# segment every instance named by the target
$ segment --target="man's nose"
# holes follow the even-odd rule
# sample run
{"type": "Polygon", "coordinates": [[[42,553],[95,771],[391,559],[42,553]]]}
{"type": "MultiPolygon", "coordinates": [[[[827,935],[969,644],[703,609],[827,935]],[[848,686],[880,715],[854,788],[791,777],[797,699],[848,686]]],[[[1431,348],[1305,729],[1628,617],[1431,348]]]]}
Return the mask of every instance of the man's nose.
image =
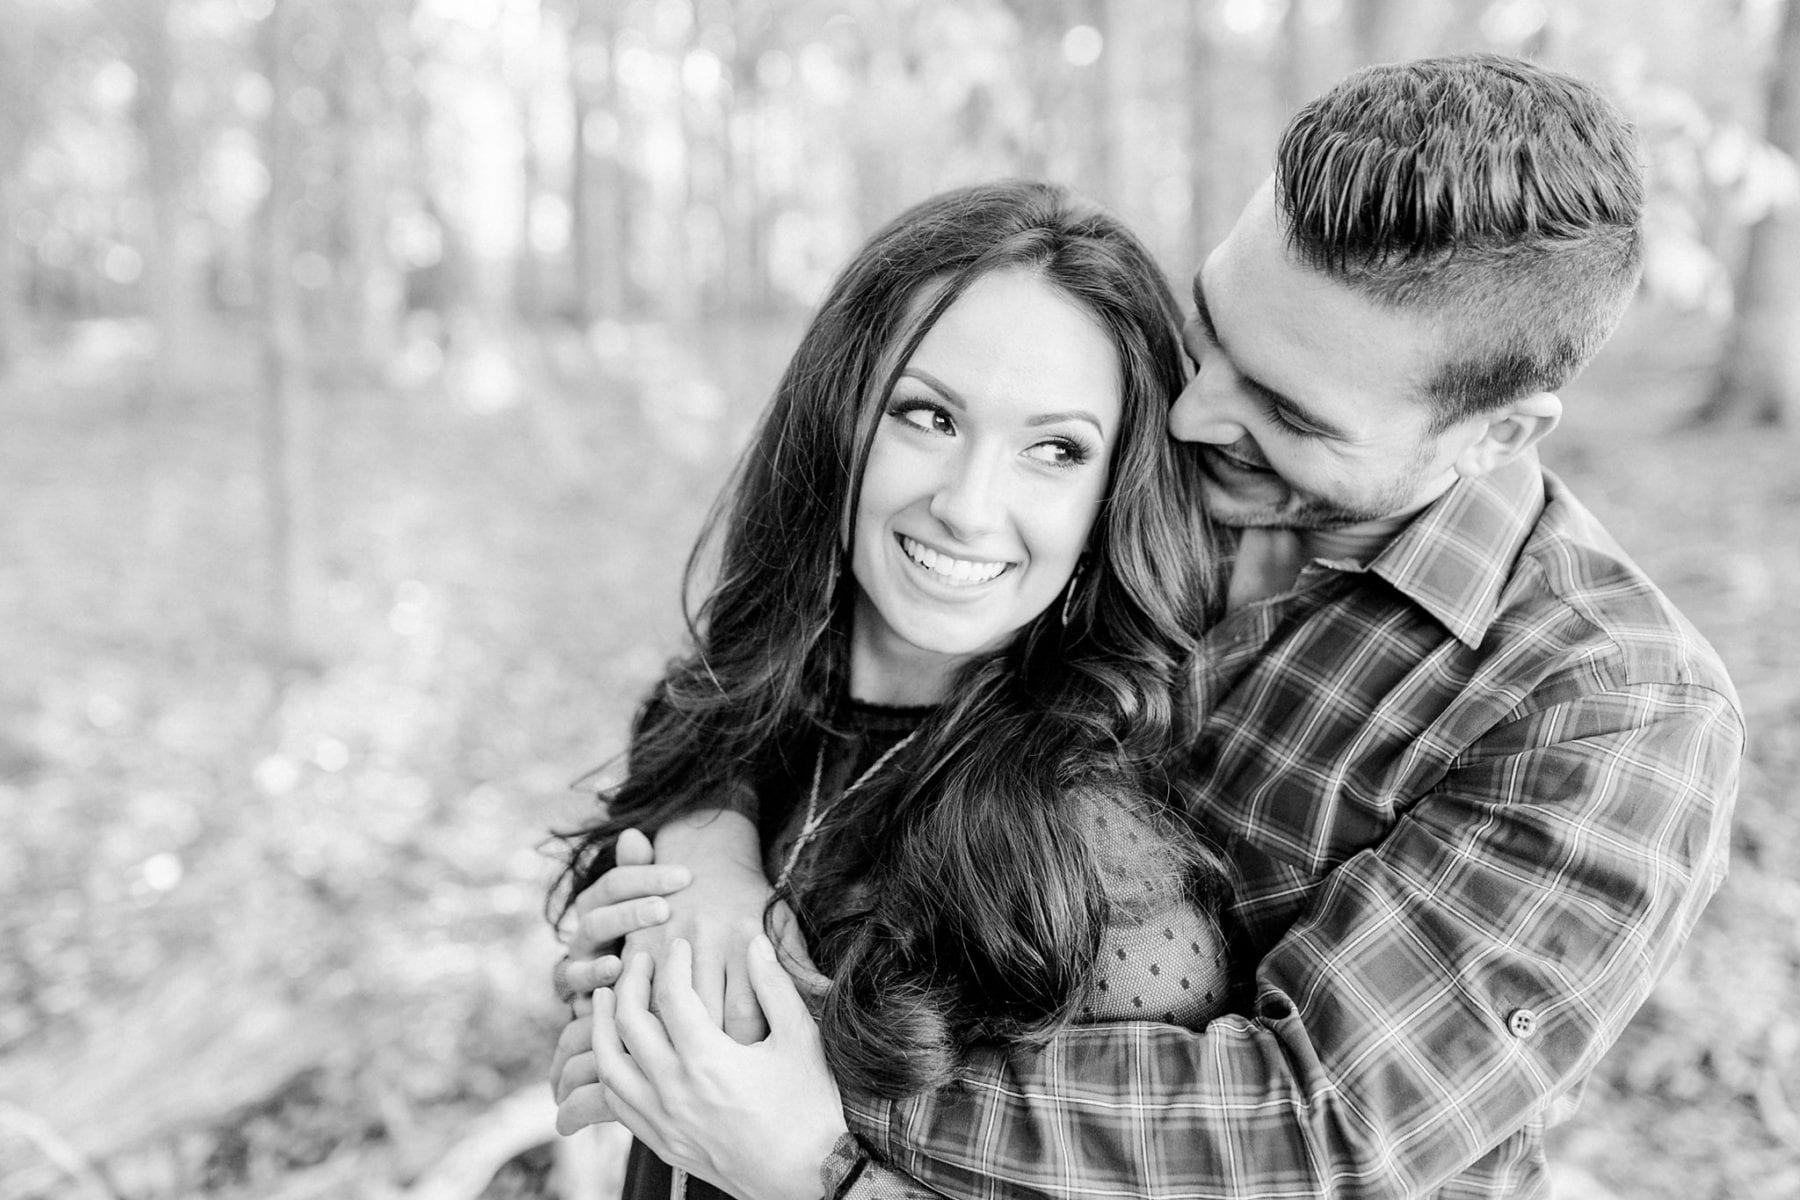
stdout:
{"type": "Polygon", "coordinates": [[[1171,436],[1182,441],[1221,445],[1237,442],[1247,435],[1246,427],[1234,416],[1229,392],[1219,372],[1203,364],[1189,381],[1169,411],[1168,426],[1171,436]]]}

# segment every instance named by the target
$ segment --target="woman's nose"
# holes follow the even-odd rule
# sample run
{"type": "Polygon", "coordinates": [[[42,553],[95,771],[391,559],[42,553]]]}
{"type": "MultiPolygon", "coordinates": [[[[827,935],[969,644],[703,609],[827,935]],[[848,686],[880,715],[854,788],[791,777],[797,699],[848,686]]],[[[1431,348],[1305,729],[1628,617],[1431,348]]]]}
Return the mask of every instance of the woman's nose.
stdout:
{"type": "Polygon", "coordinates": [[[991,455],[970,453],[960,457],[935,490],[929,507],[932,515],[960,540],[969,541],[996,528],[1002,519],[1005,506],[1003,468],[991,455]]]}

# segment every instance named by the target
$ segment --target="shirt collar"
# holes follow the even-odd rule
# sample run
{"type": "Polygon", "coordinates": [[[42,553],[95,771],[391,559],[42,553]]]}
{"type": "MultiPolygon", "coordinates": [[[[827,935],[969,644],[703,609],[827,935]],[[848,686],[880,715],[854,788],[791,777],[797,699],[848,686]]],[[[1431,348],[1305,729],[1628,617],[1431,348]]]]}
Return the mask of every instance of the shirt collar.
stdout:
{"type": "Polygon", "coordinates": [[[1422,607],[1467,646],[1478,647],[1498,613],[1500,596],[1520,552],[1545,505],[1544,477],[1536,454],[1533,450],[1499,469],[1474,478],[1462,478],[1394,538],[1367,567],[1422,607]]]}

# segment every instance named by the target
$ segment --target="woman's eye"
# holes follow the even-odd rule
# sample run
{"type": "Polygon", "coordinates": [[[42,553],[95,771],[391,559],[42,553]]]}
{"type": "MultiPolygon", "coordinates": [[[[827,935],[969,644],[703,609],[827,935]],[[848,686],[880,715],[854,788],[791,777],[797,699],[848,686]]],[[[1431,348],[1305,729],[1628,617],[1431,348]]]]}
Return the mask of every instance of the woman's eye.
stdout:
{"type": "Polygon", "coordinates": [[[1073,439],[1056,438],[1035,444],[1027,449],[1026,456],[1053,466],[1062,467],[1076,466],[1086,461],[1090,455],[1088,447],[1073,439]]]}
{"type": "Polygon", "coordinates": [[[955,433],[955,425],[948,412],[936,405],[919,401],[900,401],[890,405],[889,414],[903,422],[921,431],[944,434],[955,433]]]}

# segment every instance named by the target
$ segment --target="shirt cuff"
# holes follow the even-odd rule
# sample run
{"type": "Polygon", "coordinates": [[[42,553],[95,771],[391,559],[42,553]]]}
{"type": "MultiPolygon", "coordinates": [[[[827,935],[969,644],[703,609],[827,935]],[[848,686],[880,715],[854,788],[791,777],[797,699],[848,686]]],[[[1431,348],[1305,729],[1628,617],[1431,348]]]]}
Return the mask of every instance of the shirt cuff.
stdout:
{"type": "Polygon", "coordinates": [[[840,1200],[858,1180],[870,1161],[869,1155],[854,1134],[845,1131],[835,1143],[820,1168],[824,1200],[840,1200]]]}

